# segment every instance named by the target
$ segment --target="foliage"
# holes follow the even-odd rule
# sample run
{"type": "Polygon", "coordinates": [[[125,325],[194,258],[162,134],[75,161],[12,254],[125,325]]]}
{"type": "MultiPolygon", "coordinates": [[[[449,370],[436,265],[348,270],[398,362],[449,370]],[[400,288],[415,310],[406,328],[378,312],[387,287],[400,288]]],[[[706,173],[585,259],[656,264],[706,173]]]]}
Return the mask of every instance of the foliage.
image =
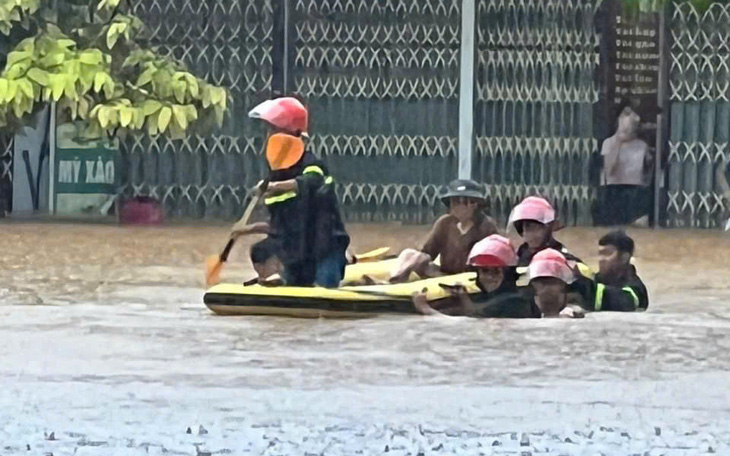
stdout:
{"type": "Polygon", "coordinates": [[[0,76],[0,127],[16,128],[27,121],[27,116],[51,101],[57,102],[58,109],[69,115],[72,120],[83,119],[89,123],[91,136],[99,136],[105,131],[111,134],[126,130],[144,130],[151,134],[166,133],[175,139],[182,138],[195,127],[209,127],[223,122],[229,95],[225,89],[208,83],[192,74],[178,61],[162,55],[147,45],[144,34],[144,24],[133,13],[132,0],[0,0],[0,32],[14,40],[14,48],[7,56],[4,70],[0,76]],[[27,37],[18,40],[16,30],[20,29],[27,37]]]}

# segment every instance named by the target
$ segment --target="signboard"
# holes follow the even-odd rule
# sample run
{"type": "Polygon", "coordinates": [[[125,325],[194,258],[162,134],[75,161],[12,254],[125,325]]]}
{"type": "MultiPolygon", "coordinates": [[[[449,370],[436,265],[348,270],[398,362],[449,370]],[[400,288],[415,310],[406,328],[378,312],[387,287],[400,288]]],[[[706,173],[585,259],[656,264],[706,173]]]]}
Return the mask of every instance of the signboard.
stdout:
{"type": "Polygon", "coordinates": [[[117,138],[87,141],[82,138],[80,127],[74,124],[63,124],[58,126],[55,153],[53,191],[55,213],[67,215],[82,214],[98,214],[102,212],[102,208],[115,197],[117,189],[117,167],[116,158],[119,147],[117,138]]]}
{"type": "Polygon", "coordinates": [[[655,130],[657,116],[660,112],[658,106],[658,99],[660,60],[659,26],[660,22],[658,14],[641,14],[635,18],[627,18],[619,12],[616,18],[616,27],[615,92],[614,103],[619,104],[622,98],[626,98],[634,102],[636,111],[642,119],[645,128],[655,130]]]}
{"type": "Polygon", "coordinates": [[[49,168],[47,130],[50,126],[49,114],[50,110],[46,108],[33,117],[31,121],[14,136],[13,173],[12,209],[14,214],[31,214],[47,211],[49,204],[48,194],[49,180],[49,168]]]}
{"type": "Polygon", "coordinates": [[[666,76],[666,69],[662,69],[662,43],[661,38],[663,25],[660,13],[625,13],[622,0],[604,0],[598,10],[596,16],[596,26],[601,36],[598,78],[601,89],[596,121],[596,134],[599,142],[615,133],[616,109],[623,98],[630,101],[634,110],[642,118],[642,127],[641,138],[651,145],[656,143],[657,117],[661,112],[660,97],[663,93],[660,89],[666,76]]]}

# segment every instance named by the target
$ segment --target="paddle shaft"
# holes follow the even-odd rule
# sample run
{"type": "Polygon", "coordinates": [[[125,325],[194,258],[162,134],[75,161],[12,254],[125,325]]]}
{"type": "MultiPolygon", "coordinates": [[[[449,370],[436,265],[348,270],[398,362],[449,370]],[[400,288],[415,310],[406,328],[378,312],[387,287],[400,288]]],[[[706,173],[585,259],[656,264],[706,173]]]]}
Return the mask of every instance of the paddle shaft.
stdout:
{"type": "MultiPolygon", "coordinates": [[[[261,197],[261,193],[266,190],[265,189],[268,183],[265,182],[261,191],[254,194],[242,217],[238,223],[242,225],[246,225],[250,218],[261,197]]],[[[231,251],[235,243],[236,238],[232,237],[227,243],[219,257],[221,262],[226,262],[231,251]]]]}

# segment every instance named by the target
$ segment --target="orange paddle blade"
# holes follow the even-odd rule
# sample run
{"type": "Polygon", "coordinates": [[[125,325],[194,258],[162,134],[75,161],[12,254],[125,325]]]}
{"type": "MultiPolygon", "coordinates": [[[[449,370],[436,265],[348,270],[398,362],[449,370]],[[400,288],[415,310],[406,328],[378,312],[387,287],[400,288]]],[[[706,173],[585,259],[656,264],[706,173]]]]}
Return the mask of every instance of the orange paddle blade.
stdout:
{"type": "Polygon", "coordinates": [[[212,255],[207,258],[205,263],[206,269],[206,273],[205,277],[207,286],[212,286],[218,284],[220,281],[220,274],[223,264],[220,260],[220,255],[212,255]]]}

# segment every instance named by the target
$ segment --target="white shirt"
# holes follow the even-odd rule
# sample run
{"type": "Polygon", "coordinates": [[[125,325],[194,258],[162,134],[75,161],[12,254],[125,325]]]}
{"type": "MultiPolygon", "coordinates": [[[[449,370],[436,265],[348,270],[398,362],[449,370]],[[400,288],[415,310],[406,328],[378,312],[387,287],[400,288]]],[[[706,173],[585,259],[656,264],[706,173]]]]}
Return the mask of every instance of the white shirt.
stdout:
{"type": "Polygon", "coordinates": [[[651,175],[646,171],[647,155],[649,152],[649,147],[642,139],[634,139],[622,142],[616,134],[603,142],[601,154],[604,158],[604,165],[601,177],[601,185],[626,185],[649,186],[651,181],[651,175]]]}

